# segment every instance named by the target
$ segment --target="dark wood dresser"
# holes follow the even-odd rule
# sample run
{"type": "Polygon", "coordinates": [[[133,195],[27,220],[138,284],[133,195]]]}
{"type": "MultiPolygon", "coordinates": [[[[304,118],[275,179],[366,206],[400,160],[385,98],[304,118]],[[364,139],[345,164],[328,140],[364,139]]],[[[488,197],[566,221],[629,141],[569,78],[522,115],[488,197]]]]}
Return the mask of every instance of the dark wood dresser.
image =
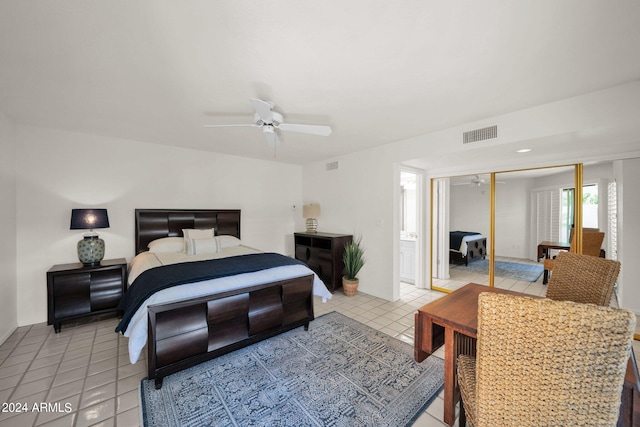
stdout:
{"type": "Polygon", "coordinates": [[[97,266],[86,266],[79,262],[53,266],[47,273],[48,317],[48,324],[53,325],[56,333],[61,331],[61,322],[99,313],[115,312],[127,286],[127,263],[125,258],[109,260],[104,260],[97,266]]]}
{"type": "Polygon", "coordinates": [[[308,233],[294,233],[295,245],[295,258],[307,264],[310,269],[314,271],[332,293],[338,288],[342,286],[342,278],[344,267],[343,258],[344,246],[353,240],[352,235],[339,234],[318,232],[314,233],[308,233]]]}

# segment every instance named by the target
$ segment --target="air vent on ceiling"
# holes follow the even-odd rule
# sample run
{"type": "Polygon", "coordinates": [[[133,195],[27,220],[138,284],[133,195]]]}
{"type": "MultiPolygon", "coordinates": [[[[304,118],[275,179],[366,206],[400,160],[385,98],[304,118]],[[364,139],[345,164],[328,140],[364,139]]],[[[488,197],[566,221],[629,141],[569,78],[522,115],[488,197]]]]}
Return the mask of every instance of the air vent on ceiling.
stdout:
{"type": "Polygon", "coordinates": [[[334,161],[326,164],[326,169],[327,171],[331,170],[335,170],[338,169],[339,165],[338,161],[334,161]]]}
{"type": "Polygon", "coordinates": [[[488,127],[469,131],[463,133],[463,144],[471,143],[495,138],[497,137],[497,125],[488,127]]]}

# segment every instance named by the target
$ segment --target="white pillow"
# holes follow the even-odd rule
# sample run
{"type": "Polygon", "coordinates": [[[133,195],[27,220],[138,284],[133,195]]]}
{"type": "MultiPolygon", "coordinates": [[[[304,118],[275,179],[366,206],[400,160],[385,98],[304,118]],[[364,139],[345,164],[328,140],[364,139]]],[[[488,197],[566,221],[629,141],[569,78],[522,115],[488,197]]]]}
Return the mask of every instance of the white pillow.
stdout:
{"type": "Polygon", "coordinates": [[[237,246],[241,245],[241,240],[235,237],[236,236],[226,235],[220,235],[215,237],[218,241],[219,249],[228,248],[237,246]]]}
{"type": "Polygon", "coordinates": [[[183,235],[185,240],[192,239],[206,239],[215,237],[215,231],[212,227],[211,229],[183,229],[183,235]]]}
{"type": "Polygon", "coordinates": [[[148,248],[150,253],[178,253],[184,251],[184,239],[181,237],[167,237],[154,240],[148,244],[148,248]]]}
{"type": "Polygon", "coordinates": [[[219,252],[218,242],[215,238],[211,238],[199,239],[186,239],[186,253],[189,255],[193,255],[209,253],[215,253],[219,252]]]}

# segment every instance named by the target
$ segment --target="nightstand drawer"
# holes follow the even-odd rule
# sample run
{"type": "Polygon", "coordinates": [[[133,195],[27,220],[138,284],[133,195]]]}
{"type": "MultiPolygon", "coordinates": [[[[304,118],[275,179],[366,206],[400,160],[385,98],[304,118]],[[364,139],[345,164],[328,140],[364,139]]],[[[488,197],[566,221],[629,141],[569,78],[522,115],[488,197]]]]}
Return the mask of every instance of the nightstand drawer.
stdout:
{"type": "Polygon", "coordinates": [[[115,309],[119,303],[123,294],[123,290],[120,271],[116,270],[108,270],[104,271],[98,271],[91,273],[90,286],[90,293],[91,310],[96,311],[110,309],[115,309]]]}
{"type": "Polygon", "coordinates": [[[53,277],[53,306],[56,317],[63,318],[75,316],[91,312],[90,295],[90,289],[89,285],[91,277],[90,273],[80,273],[82,274],[58,275],[53,277]]]}

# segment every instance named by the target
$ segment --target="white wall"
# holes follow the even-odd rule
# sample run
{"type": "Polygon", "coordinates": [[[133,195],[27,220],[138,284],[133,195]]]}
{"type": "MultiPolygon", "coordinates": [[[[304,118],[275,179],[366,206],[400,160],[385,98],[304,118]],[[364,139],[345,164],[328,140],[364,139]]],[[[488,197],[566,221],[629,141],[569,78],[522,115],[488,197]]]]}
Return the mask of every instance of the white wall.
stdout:
{"type": "Polygon", "coordinates": [[[449,221],[450,225],[449,230],[454,231],[478,232],[487,238],[487,252],[491,243],[489,238],[490,234],[490,196],[489,185],[476,186],[474,185],[452,185],[450,188],[450,216],[449,221]]]}
{"type": "Polygon", "coordinates": [[[384,156],[380,156],[377,149],[340,157],[338,170],[326,170],[325,163],[315,163],[304,167],[303,182],[303,203],[319,203],[321,207],[321,216],[318,220],[318,231],[353,234],[362,237],[362,244],[365,249],[365,264],[358,277],[360,281],[359,289],[368,294],[392,300],[393,268],[394,253],[399,253],[399,223],[397,243],[394,239],[393,225],[394,211],[399,218],[399,169],[395,181],[393,165],[384,156]],[[398,200],[393,202],[394,182],[397,183],[398,200]]]}
{"type": "Polygon", "coordinates": [[[488,238],[490,229],[490,196],[489,185],[476,186],[474,185],[462,185],[458,186],[450,186],[450,231],[460,231],[479,232],[488,238]]]}
{"type": "Polygon", "coordinates": [[[640,252],[640,191],[637,186],[640,181],[640,157],[617,162],[614,167],[618,189],[618,204],[619,220],[618,233],[619,237],[618,244],[618,252],[621,265],[621,271],[619,277],[619,288],[618,295],[621,306],[632,310],[640,316],[640,263],[638,259],[640,252]]]}
{"type": "Polygon", "coordinates": [[[17,314],[16,303],[17,299],[16,250],[16,178],[15,174],[16,148],[14,126],[1,112],[0,115],[0,229],[4,230],[4,236],[0,241],[0,343],[4,342],[17,326],[17,314]]]}
{"type": "MultiPolygon", "coordinates": [[[[495,211],[495,255],[500,256],[520,258],[526,259],[530,257],[530,250],[532,242],[530,242],[530,191],[532,184],[532,179],[511,179],[502,184],[496,184],[495,211]]],[[[500,174],[496,174],[496,181],[500,181],[500,174]]]]}
{"type": "Polygon", "coordinates": [[[46,271],[55,264],[77,262],[76,244],[82,237],[82,232],[69,230],[71,208],[88,207],[103,207],[108,209],[110,228],[97,231],[106,242],[106,259],[125,257],[130,262],[134,253],[134,208],[227,208],[242,209],[241,233],[243,241],[248,245],[285,254],[293,254],[293,232],[303,227],[299,208],[301,203],[301,170],[299,166],[237,157],[126,140],[34,127],[18,127],[16,133],[17,145],[17,276],[18,323],[22,325],[46,321],[46,271]]]}

